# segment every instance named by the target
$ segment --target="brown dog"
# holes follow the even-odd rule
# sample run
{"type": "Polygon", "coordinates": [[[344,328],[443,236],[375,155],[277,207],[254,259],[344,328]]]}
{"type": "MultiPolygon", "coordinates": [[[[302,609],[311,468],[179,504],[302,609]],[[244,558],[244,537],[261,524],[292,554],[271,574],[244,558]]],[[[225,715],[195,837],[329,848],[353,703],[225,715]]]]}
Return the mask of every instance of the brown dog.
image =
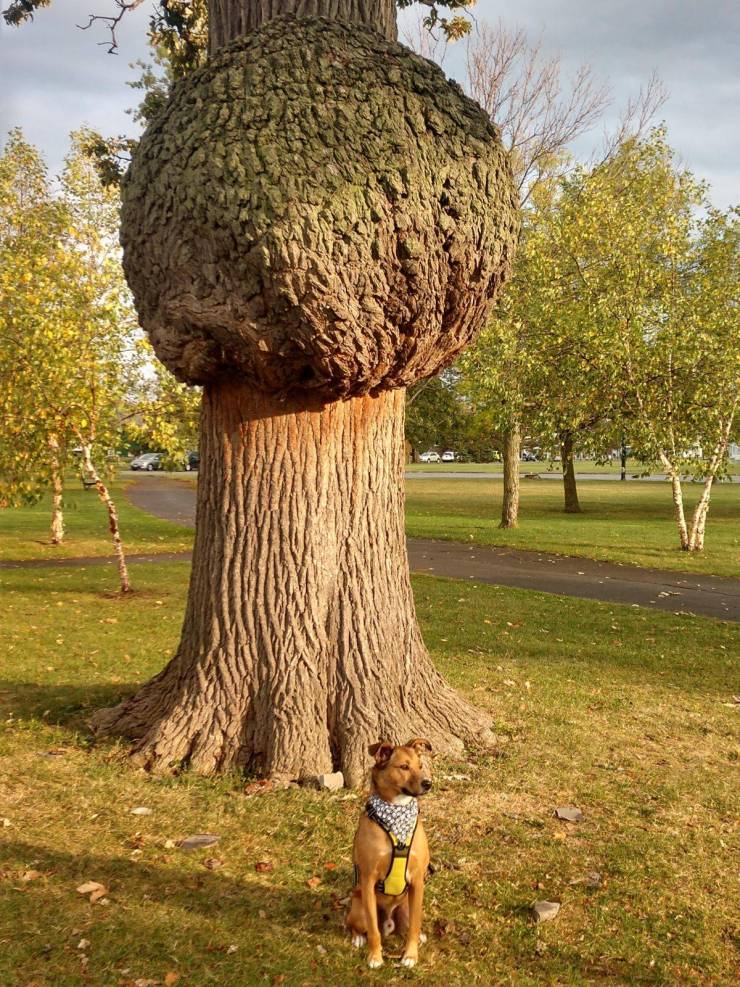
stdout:
{"type": "Polygon", "coordinates": [[[355,885],[346,924],[350,931],[353,945],[358,948],[368,942],[368,967],[376,968],[382,965],[381,934],[387,935],[394,931],[407,935],[401,964],[411,968],[417,963],[419,944],[425,941],[421,928],[424,882],[429,862],[428,842],[418,812],[417,798],[427,793],[432,785],[428,764],[431,745],[427,740],[417,738],[400,747],[386,741],[370,746],[369,753],[375,757],[370,796],[360,820],[354,843],[355,885]]]}

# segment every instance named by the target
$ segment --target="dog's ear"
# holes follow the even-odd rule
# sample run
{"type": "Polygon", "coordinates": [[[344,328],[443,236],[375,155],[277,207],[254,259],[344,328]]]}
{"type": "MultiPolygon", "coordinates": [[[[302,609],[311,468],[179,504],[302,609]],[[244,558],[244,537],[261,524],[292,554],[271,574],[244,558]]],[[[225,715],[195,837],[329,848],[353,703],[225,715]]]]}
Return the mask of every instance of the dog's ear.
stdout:
{"type": "Polygon", "coordinates": [[[430,741],[424,738],[412,738],[405,746],[413,748],[419,755],[426,754],[431,754],[433,749],[430,741]]]}
{"type": "Polygon", "coordinates": [[[375,757],[376,765],[381,765],[386,763],[390,758],[395,748],[393,744],[387,741],[383,741],[372,745],[368,749],[369,754],[375,757]]]}

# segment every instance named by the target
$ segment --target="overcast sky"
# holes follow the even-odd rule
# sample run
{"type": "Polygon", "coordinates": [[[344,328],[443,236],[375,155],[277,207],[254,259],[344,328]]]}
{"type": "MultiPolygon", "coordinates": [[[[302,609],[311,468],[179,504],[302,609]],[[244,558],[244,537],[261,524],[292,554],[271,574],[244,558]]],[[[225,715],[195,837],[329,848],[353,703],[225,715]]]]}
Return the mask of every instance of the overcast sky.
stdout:
{"type": "MultiPolygon", "coordinates": [[[[524,27],[533,40],[542,35],[546,51],[560,54],[569,73],[586,61],[613,87],[615,113],[656,70],[671,95],[661,114],[668,125],[671,142],[697,175],[709,181],[716,206],[740,202],[740,2],[736,0],[479,0],[474,10],[477,19],[524,27]]],[[[54,0],[51,9],[39,11],[34,22],[17,29],[0,28],[0,135],[19,125],[30,140],[42,149],[52,170],[58,170],[66,150],[68,132],[85,122],[105,134],[134,133],[127,111],[137,96],[124,83],[135,76],[128,63],[147,56],[145,33],[150,8],[148,4],[127,17],[119,30],[120,54],[114,57],[95,44],[107,37],[101,24],[84,33],[74,25],[86,23],[88,12],[105,13],[110,0],[54,0]]],[[[463,51],[452,48],[443,63],[448,74],[460,76],[463,51]]],[[[585,155],[602,136],[596,131],[589,140],[581,141],[577,150],[585,155]]]]}

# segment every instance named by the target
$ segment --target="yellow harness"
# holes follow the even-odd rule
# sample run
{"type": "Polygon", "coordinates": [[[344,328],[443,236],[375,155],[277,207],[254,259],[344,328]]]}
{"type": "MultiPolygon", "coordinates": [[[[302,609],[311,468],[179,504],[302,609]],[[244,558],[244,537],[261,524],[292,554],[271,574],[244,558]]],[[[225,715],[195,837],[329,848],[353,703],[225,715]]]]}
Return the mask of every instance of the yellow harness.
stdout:
{"type": "Polygon", "coordinates": [[[366,803],[366,812],[369,818],[385,831],[391,841],[391,860],[385,878],[377,882],[376,891],[392,896],[404,895],[408,887],[407,871],[409,854],[415,833],[418,820],[418,805],[415,800],[407,807],[397,807],[384,802],[375,795],[366,803]],[[404,816],[401,827],[402,837],[396,834],[394,825],[397,821],[393,818],[397,811],[404,816]]]}

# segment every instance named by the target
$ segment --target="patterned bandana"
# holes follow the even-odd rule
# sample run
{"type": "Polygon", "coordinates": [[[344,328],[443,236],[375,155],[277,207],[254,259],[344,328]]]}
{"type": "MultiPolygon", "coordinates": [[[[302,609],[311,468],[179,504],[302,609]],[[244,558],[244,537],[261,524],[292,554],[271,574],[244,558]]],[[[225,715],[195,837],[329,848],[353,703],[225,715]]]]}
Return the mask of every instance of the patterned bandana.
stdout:
{"type": "Polygon", "coordinates": [[[366,805],[366,809],[368,816],[379,824],[387,832],[392,833],[401,846],[406,846],[413,835],[416,825],[419,811],[417,799],[413,798],[406,804],[393,804],[385,801],[376,795],[371,795],[366,805]]]}

